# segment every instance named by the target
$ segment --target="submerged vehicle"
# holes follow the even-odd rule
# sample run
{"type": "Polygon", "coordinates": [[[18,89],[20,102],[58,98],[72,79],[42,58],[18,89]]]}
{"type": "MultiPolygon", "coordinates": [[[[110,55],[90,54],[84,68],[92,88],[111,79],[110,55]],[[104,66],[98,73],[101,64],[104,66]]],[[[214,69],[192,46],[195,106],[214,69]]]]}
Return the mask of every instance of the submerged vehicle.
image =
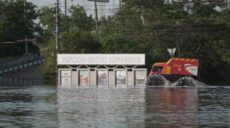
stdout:
{"type": "Polygon", "coordinates": [[[180,85],[182,86],[185,84],[191,84],[188,86],[196,86],[192,84],[191,83],[189,80],[194,79],[198,79],[198,75],[199,61],[198,59],[180,58],[172,58],[166,62],[162,62],[153,64],[152,68],[149,73],[147,81],[147,85],[151,86],[152,85],[163,85],[168,84],[165,82],[176,82],[177,80],[178,86],[180,85]]]}

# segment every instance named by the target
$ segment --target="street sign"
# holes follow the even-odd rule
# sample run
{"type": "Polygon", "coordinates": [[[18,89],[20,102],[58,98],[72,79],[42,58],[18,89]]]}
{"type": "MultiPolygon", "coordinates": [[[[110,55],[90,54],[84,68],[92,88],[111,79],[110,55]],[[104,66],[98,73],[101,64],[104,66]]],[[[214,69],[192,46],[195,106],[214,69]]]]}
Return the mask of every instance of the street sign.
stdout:
{"type": "Polygon", "coordinates": [[[168,48],[167,51],[168,51],[170,56],[173,57],[176,51],[176,48],[168,48]]]}

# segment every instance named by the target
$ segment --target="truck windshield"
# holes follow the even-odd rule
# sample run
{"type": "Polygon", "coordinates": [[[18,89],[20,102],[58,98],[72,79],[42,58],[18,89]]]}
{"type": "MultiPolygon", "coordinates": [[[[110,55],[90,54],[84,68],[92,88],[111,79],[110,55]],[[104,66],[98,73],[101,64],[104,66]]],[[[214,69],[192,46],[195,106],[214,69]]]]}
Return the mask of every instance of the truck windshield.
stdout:
{"type": "Polygon", "coordinates": [[[163,67],[159,66],[153,66],[152,69],[153,72],[162,72],[160,71],[164,68],[163,67]]]}

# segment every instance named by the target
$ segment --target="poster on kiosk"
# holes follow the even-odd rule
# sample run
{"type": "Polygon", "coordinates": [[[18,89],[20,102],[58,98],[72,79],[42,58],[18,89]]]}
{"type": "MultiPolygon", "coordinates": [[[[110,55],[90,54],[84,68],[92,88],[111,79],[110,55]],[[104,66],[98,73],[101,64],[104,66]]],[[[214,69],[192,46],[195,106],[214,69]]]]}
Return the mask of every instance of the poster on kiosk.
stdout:
{"type": "Polygon", "coordinates": [[[80,86],[85,87],[89,86],[89,74],[88,70],[80,70],[79,72],[79,76],[80,84],[79,82],[80,86]]]}
{"type": "Polygon", "coordinates": [[[97,81],[98,87],[107,87],[108,85],[108,74],[107,70],[98,70],[97,73],[97,81]]]}
{"type": "Polygon", "coordinates": [[[126,70],[117,70],[116,73],[116,86],[119,87],[125,87],[126,83],[127,75],[126,74],[126,70]]]}

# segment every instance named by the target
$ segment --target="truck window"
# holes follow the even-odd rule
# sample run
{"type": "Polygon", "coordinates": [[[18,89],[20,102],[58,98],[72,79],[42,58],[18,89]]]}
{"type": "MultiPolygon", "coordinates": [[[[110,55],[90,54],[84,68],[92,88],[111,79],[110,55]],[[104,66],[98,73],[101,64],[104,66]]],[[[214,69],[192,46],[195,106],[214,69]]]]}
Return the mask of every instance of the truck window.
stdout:
{"type": "Polygon", "coordinates": [[[153,66],[152,69],[153,72],[162,72],[160,71],[164,68],[163,67],[159,66],[153,66]]]}

